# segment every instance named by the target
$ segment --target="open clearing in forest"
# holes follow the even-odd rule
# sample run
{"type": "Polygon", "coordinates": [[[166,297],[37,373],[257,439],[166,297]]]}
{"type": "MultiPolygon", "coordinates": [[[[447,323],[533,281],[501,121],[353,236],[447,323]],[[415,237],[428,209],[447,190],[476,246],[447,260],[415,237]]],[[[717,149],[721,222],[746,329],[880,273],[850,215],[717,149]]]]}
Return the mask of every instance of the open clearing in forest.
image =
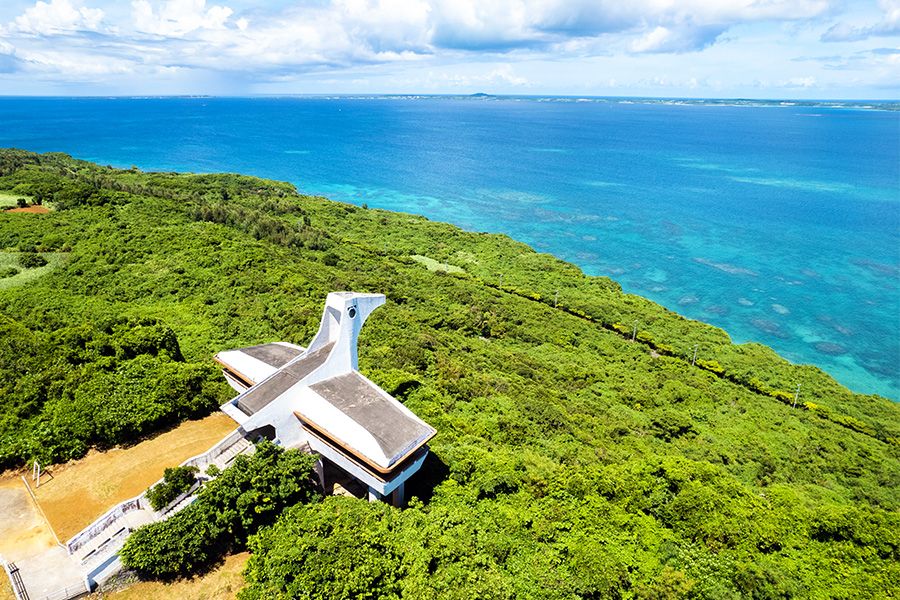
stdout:
{"type": "Polygon", "coordinates": [[[430,271],[441,271],[449,273],[464,273],[465,271],[461,267],[454,265],[440,262],[427,256],[421,255],[411,255],[410,257],[415,261],[425,266],[430,271]]]}
{"type": "Polygon", "coordinates": [[[19,273],[10,277],[0,278],[0,289],[4,289],[21,286],[34,280],[51,271],[61,264],[68,254],[66,253],[40,253],[47,261],[47,265],[40,267],[26,269],[22,267],[19,262],[20,253],[16,252],[0,252],[0,269],[8,267],[13,267],[19,269],[19,273]]]}
{"type": "Polygon", "coordinates": [[[242,572],[250,555],[245,552],[226,557],[223,564],[206,574],[195,578],[168,583],[149,581],[136,583],[120,591],[93,594],[89,598],[93,600],[167,600],[175,598],[182,600],[230,600],[236,597],[238,592],[244,585],[242,572]]]}
{"type": "MultiPolygon", "coordinates": [[[[201,420],[188,421],[173,429],[129,448],[117,448],[102,452],[93,451],[81,459],[49,468],[35,494],[45,514],[61,540],[65,541],[100,516],[114,504],[135,497],[160,478],[165,468],[175,466],[187,459],[204,452],[236,428],[234,421],[222,413],[217,412],[201,420]]],[[[15,480],[25,492],[21,480],[16,474],[15,480]]]]}
{"type": "Polygon", "coordinates": [[[16,208],[7,210],[6,212],[13,213],[25,213],[42,214],[46,214],[50,212],[50,209],[42,205],[33,205],[23,208],[16,208]]]}
{"type": "Polygon", "coordinates": [[[0,191],[0,209],[8,207],[16,207],[18,203],[18,199],[23,198],[30,203],[33,199],[29,196],[20,194],[15,194],[10,192],[0,191]]]}

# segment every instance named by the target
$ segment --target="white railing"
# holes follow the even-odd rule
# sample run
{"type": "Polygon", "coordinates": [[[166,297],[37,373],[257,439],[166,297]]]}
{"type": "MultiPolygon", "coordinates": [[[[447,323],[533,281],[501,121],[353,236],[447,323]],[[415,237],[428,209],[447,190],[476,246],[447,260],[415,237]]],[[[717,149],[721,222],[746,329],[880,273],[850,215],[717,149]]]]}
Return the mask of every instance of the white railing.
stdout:
{"type": "Polygon", "coordinates": [[[95,549],[90,552],[82,558],[81,563],[83,565],[87,565],[105,557],[105,553],[111,545],[121,540],[128,535],[129,531],[128,527],[122,527],[95,549]]]}
{"type": "Polygon", "coordinates": [[[98,536],[114,524],[128,512],[144,508],[142,501],[147,502],[142,493],[141,495],[116,505],[95,521],[90,525],[77,534],[66,543],[66,548],[70,555],[98,536]]]}
{"type": "MultiPolygon", "coordinates": [[[[74,554],[79,549],[111,527],[129,511],[141,509],[152,510],[143,492],[141,495],[116,505],[68,541],[65,546],[69,554],[74,554]]],[[[251,445],[243,436],[240,430],[236,429],[204,453],[192,457],[181,463],[181,466],[195,466],[202,472],[210,465],[215,463],[216,459],[232,450],[236,446],[242,446],[231,455],[236,455],[251,445]]],[[[171,503],[177,506],[196,488],[194,488],[171,503]]],[[[174,511],[164,509],[157,514],[163,517],[174,511]]],[[[162,478],[152,485],[163,482],[162,478]]],[[[225,460],[230,460],[230,456],[225,460]]]]}
{"type": "Polygon", "coordinates": [[[77,586],[70,586],[54,591],[35,600],[68,600],[90,592],[90,589],[85,582],[77,586]]]}
{"type": "Polygon", "coordinates": [[[29,600],[28,595],[21,578],[18,567],[16,567],[14,563],[8,563],[0,557],[0,563],[2,563],[5,572],[10,581],[16,600],[29,600]]]}

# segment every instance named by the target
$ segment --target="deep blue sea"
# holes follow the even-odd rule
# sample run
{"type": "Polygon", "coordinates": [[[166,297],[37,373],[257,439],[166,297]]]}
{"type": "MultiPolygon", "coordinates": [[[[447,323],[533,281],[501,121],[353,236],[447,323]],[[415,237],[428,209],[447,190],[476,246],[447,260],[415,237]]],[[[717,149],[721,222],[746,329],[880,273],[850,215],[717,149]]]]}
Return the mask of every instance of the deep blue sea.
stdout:
{"type": "Polygon", "coordinates": [[[643,102],[638,100],[533,98],[283,98],[180,98],[114,99],[0,98],[0,145],[39,151],[60,151],[103,164],[152,170],[240,172],[294,182],[302,191],[381,208],[418,213],[472,230],[500,232],[580,265],[587,273],[613,277],[628,291],[643,295],[683,314],[722,327],[736,340],[767,343],[791,361],[817,364],[853,390],[900,399],[900,112],[814,103],[643,102]]]}

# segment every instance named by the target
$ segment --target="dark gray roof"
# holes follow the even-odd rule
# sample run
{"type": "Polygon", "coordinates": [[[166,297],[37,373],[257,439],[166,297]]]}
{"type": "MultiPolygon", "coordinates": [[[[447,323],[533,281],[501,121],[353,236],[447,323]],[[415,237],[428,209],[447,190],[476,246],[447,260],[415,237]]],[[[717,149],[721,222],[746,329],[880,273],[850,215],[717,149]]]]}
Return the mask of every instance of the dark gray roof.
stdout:
{"type": "Polygon", "coordinates": [[[320,396],[368,431],[380,446],[385,456],[396,460],[425,441],[434,433],[434,429],[418,419],[401,410],[397,401],[381,393],[379,389],[354,371],[313,384],[309,387],[320,396]]]}
{"type": "Polygon", "coordinates": [[[267,379],[250,389],[238,398],[237,407],[248,415],[252,415],[263,408],[324,363],[334,345],[330,343],[308,354],[296,362],[277,372],[267,379]]]}
{"type": "Polygon", "coordinates": [[[280,368],[301,354],[302,350],[297,348],[276,343],[269,343],[245,348],[236,349],[240,352],[274,367],[280,368]]]}

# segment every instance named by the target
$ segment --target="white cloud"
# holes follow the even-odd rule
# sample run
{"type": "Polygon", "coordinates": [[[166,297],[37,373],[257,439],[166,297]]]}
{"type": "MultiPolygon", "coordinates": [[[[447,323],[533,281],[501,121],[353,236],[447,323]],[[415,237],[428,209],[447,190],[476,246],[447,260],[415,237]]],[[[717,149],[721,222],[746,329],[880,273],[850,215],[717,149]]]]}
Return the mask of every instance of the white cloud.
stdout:
{"type": "Polygon", "coordinates": [[[226,6],[214,5],[207,8],[205,0],[167,0],[156,9],[149,0],[133,0],[131,4],[134,28],[139,32],[169,37],[180,37],[199,30],[214,30],[223,29],[233,13],[232,9],[226,6]]]}
{"type": "MultiPolygon", "coordinates": [[[[882,0],[879,13],[858,10],[846,0],[495,0],[293,0],[249,8],[247,0],[77,0],[40,0],[0,28],[0,36],[13,51],[0,44],[0,71],[34,72],[49,80],[55,68],[61,81],[146,81],[147,87],[160,80],[233,86],[237,94],[281,83],[302,81],[381,82],[395,90],[514,90],[526,85],[529,90],[582,93],[600,90],[719,90],[740,78],[803,91],[809,76],[820,91],[839,78],[838,62],[819,63],[798,73],[793,57],[821,55],[820,24],[845,8],[845,39],[887,34],[900,23],[900,0],[882,0]],[[585,66],[593,62],[604,67],[592,70],[585,66]]],[[[890,83],[897,57],[844,61],[859,82],[869,76],[890,83]]],[[[858,44],[839,54],[845,57],[866,49],[858,44]]]]}
{"type": "Polygon", "coordinates": [[[16,50],[14,46],[0,39],[0,73],[12,73],[18,70],[19,66],[19,60],[16,55],[16,50]]]}
{"type": "Polygon", "coordinates": [[[842,22],[835,24],[824,33],[821,40],[828,42],[840,42],[864,40],[876,36],[900,36],[900,0],[879,0],[878,4],[882,13],[880,22],[860,26],[842,22]]]}
{"type": "Polygon", "coordinates": [[[633,40],[629,47],[633,53],[679,53],[699,50],[713,44],[724,29],[716,26],[697,27],[690,25],[677,28],[658,26],[641,37],[633,40]]]}
{"type": "Polygon", "coordinates": [[[668,46],[677,52],[702,49],[715,41],[717,35],[735,24],[760,21],[786,21],[812,18],[823,14],[831,7],[827,0],[648,0],[532,0],[434,0],[434,45],[463,49],[498,48],[547,44],[580,37],[589,37],[611,33],[635,33],[639,36],[634,45],[644,51],[665,51],[668,46]]]}
{"type": "Polygon", "coordinates": [[[518,88],[530,85],[530,81],[525,77],[518,75],[511,64],[501,64],[487,70],[473,73],[461,73],[448,70],[440,71],[429,71],[421,84],[424,88],[443,90],[452,89],[467,92],[484,89],[492,89],[498,86],[506,88],[518,88]]]}
{"type": "Polygon", "coordinates": [[[29,52],[22,57],[33,71],[42,74],[63,74],[63,79],[67,81],[76,81],[101,77],[111,75],[120,75],[132,73],[135,68],[130,61],[104,59],[100,60],[90,54],[53,51],[45,52],[29,52]]]}
{"type": "Polygon", "coordinates": [[[96,31],[100,29],[104,16],[104,10],[86,7],[77,2],[74,3],[70,0],[51,0],[50,2],[38,1],[14,20],[11,29],[22,33],[44,35],[52,35],[80,31],[96,31]]]}
{"type": "Polygon", "coordinates": [[[815,77],[809,76],[804,77],[794,77],[787,80],[788,81],[781,82],[780,87],[795,88],[811,88],[816,87],[817,83],[815,77]]]}

